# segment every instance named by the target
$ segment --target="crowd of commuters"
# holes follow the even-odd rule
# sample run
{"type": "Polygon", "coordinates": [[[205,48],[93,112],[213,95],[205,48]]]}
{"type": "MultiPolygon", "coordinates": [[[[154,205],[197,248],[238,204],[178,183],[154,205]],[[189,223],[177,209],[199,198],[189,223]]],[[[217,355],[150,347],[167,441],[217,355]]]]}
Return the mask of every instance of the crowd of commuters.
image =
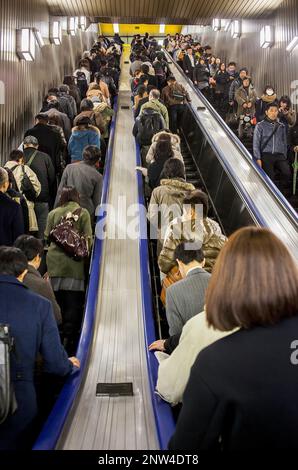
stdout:
{"type": "Polygon", "coordinates": [[[217,57],[209,45],[203,45],[199,42],[194,40],[191,35],[177,34],[173,37],[168,35],[164,41],[164,46],[192,81],[195,87],[199,89],[231,127],[237,129],[238,136],[251,151],[256,162],[286,195],[291,185],[293,176],[292,169],[294,158],[294,152],[298,152],[297,130],[298,126],[296,114],[289,96],[284,95],[279,98],[274,87],[270,84],[265,85],[263,92],[260,96],[256,92],[253,80],[247,67],[243,66],[238,67],[235,61],[226,62],[226,58],[217,57]]]}
{"type": "MultiPolygon", "coordinates": [[[[283,243],[268,230],[254,227],[240,229],[227,239],[216,221],[208,217],[208,195],[187,182],[180,144],[179,128],[189,96],[185,89],[170,74],[161,48],[155,40],[147,36],[134,38],[130,59],[131,87],[136,119],[133,132],[141,148],[142,166],[136,168],[146,177],[145,193],[149,200],[148,217],[150,224],[150,235],[157,238],[156,251],[162,282],[161,297],[164,303],[168,334],[168,338],[157,340],[148,347],[155,354],[159,364],[156,392],[179,411],[177,427],[168,447],[173,450],[229,450],[292,448],[296,446],[294,434],[298,421],[298,415],[295,396],[298,390],[297,372],[290,360],[289,348],[294,338],[292,332],[298,325],[298,274],[296,265],[283,243]]],[[[191,36],[166,37],[164,45],[183,69],[185,73],[223,115],[227,115],[230,106],[240,125],[243,114],[256,115],[258,123],[255,132],[255,158],[268,174],[270,164],[286,173],[282,161],[286,162],[289,129],[295,122],[295,114],[287,97],[283,97],[277,104],[273,88],[268,86],[259,100],[246,67],[237,72],[235,63],[224,64],[220,59],[213,56],[211,48],[193,42],[191,36]],[[277,118],[279,134],[271,144],[265,141],[277,118]]]]}
{"type": "Polygon", "coordinates": [[[1,297],[0,324],[8,324],[14,341],[15,354],[11,354],[11,375],[17,407],[0,426],[0,449],[28,448],[36,437],[46,401],[52,404],[55,397],[51,395],[57,384],[54,380],[45,392],[48,374],[66,376],[76,367],[80,367],[80,361],[74,356],[82,324],[88,268],[92,246],[96,207],[100,204],[102,187],[102,172],[109,133],[109,125],[113,115],[113,102],[117,93],[122,45],[116,36],[114,42],[100,36],[90,52],[85,52],[73,74],[64,77],[63,84],[48,90],[33,126],[25,132],[23,141],[19,149],[12,150],[0,172],[0,293],[1,297]],[[80,258],[68,250],[71,243],[64,245],[59,238],[54,236],[62,225],[70,237],[75,233],[83,242],[85,249],[80,258]],[[41,390],[50,396],[40,396],[41,390]]]}

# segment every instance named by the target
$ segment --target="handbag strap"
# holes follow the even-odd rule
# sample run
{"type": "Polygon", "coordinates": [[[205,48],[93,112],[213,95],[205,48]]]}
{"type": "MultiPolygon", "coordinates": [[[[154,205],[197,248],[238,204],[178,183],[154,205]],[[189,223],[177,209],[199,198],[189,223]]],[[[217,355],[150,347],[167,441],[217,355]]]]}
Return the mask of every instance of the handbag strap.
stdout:
{"type": "Polygon", "coordinates": [[[277,131],[280,125],[277,121],[273,131],[270,136],[266,139],[265,143],[261,146],[260,152],[262,153],[266,147],[269,142],[273,137],[277,131]]]}

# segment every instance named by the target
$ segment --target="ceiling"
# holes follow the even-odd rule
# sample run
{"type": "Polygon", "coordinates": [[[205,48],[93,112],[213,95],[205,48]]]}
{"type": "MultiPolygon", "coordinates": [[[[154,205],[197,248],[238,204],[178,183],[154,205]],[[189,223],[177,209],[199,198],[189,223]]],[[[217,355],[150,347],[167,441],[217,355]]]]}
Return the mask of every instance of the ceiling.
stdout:
{"type": "Polygon", "coordinates": [[[213,18],[217,17],[222,18],[262,18],[270,16],[275,9],[284,1],[282,0],[168,0],[47,0],[52,15],[67,16],[83,16],[92,17],[94,21],[102,22],[135,23],[161,24],[159,23],[190,25],[199,24],[209,24],[213,18]]]}

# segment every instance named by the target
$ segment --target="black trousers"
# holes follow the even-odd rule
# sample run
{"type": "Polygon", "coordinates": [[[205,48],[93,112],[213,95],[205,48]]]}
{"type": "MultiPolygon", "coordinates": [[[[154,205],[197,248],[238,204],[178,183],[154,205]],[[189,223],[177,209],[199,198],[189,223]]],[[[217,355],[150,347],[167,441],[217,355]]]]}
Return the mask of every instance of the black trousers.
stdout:
{"type": "Polygon", "coordinates": [[[82,321],[83,315],[84,299],[85,293],[81,291],[74,291],[60,290],[54,292],[58,303],[61,309],[62,317],[62,334],[63,338],[67,340],[67,342],[75,346],[78,339],[82,321]]]}
{"type": "Polygon", "coordinates": [[[282,154],[278,154],[264,153],[262,156],[262,167],[266,174],[274,181],[275,172],[277,169],[280,173],[285,186],[288,186],[291,180],[291,170],[288,162],[286,157],[282,154]]]}
{"type": "Polygon", "coordinates": [[[177,133],[177,129],[181,126],[183,118],[184,118],[185,110],[186,109],[184,104],[179,104],[175,105],[173,105],[169,106],[169,110],[170,130],[175,134],[177,133]]]}

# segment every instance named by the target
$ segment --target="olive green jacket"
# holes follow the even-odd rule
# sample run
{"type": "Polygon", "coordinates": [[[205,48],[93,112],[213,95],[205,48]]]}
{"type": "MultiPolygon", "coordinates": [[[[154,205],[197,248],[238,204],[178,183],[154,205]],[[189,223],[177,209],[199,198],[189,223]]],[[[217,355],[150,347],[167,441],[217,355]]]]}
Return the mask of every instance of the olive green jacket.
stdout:
{"type": "MultiPolygon", "coordinates": [[[[70,202],[51,211],[48,216],[47,225],[45,231],[45,239],[49,246],[47,257],[47,261],[48,273],[50,277],[70,278],[80,280],[84,280],[84,260],[80,261],[75,261],[70,257],[59,247],[53,242],[49,242],[49,235],[51,231],[56,225],[60,223],[62,217],[65,216],[69,212],[73,212],[81,206],[74,202],[70,202]]],[[[86,237],[88,241],[89,253],[92,245],[92,230],[89,212],[86,209],[82,208],[80,216],[78,220],[73,222],[74,228],[78,230],[78,232],[86,237]]]]}
{"type": "Polygon", "coordinates": [[[169,126],[169,118],[168,111],[165,105],[162,103],[157,99],[154,99],[149,101],[142,105],[140,113],[140,115],[142,114],[143,110],[148,108],[152,109],[160,114],[163,118],[165,122],[165,126],[168,130],[169,126]]]}

